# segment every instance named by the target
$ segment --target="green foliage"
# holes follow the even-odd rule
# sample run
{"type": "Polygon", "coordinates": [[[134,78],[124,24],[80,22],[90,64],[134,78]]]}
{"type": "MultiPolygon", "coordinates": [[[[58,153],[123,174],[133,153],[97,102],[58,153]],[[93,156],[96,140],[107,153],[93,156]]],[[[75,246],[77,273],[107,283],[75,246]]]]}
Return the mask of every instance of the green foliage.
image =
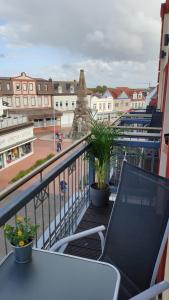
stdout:
{"type": "Polygon", "coordinates": [[[55,155],[52,153],[48,155],[46,155],[48,156],[43,159],[40,159],[35,162],[31,167],[25,170],[21,170],[11,181],[11,182],[15,182],[25,176],[38,167],[53,157],[55,155]]]}
{"type": "Polygon", "coordinates": [[[93,119],[91,121],[91,135],[88,137],[87,142],[90,146],[87,154],[87,158],[91,158],[94,157],[95,159],[95,169],[97,177],[98,183],[98,188],[100,189],[104,189],[106,185],[105,178],[106,180],[107,167],[109,163],[110,158],[112,154],[113,148],[113,143],[114,139],[118,136],[118,131],[114,129],[114,128],[107,124],[99,122],[93,119]]]}
{"type": "Polygon", "coordinates": [[[106,91],[107,87],[107,86],[104,85],[102,86],[99,85],[95,88],[90,89],[93,90],[94,93],[98,93],[97,92],[101,94],[102,94],[106,91]]]}
{"type": "Polygon", "coordinates": [[[4,227],[4,232],[6,237],[10,242],[13,246],[18,246],[22,247],[26,245],[30,242],[32,241],[36,234],[39,225],[33,225],[30,223],[30,219],[24,218],[20,216],[17,216],[16,219],[16,225],[14,226],[7,224],[4,227]]]}

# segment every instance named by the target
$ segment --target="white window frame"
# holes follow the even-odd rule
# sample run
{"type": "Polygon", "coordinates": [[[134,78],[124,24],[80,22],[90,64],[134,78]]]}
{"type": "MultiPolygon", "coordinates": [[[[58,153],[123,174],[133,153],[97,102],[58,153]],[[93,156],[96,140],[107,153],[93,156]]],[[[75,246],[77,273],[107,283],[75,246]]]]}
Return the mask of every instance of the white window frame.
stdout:
{"type": "Polygon", "coordinates": [[[28,106],[28,97],[23,97],[23,106],[28,106]]]}
{"type": "Polygon", "coordinates": [[[17,107],[21,106],[20,97],[15,97],[15,106],[17,107]]]}
{"type": "Polygon", "coordinates": [[[31,106],[36,106],[36,101],[34,96],[32,97],[31,98],[31,106]]]}
{"type": "Polygon", "coordinates": [[[29,83],[29,91],[33,91],[33,83],[29,83]]]}
{"type": "Polygon", "coordinates": [[[7,83],[6,86],[8,92],[10,89],[10,83],[7,83]]]}
{"type": "Polygon", "coordinates": [[[45,96],[44,99],[44,105],[47,106],[49,105],[49,100],[47,96],[45,96]]]}
{"type": "Polygon", "coordinates": [[[16,83],[16,90],[19,91],[21,90],[21,84],[20,83],[16,83]]]}
{"type": "Polygon", "coordinates": [[[40,96],[38,96],[38,106],[41,107],[42,105],[42,97],[40,96]]]}
{"type": "Polygon", "coordinates": [[[23,83],[22,86],[23,91],[27,91],[27,83],[23,83]]]}

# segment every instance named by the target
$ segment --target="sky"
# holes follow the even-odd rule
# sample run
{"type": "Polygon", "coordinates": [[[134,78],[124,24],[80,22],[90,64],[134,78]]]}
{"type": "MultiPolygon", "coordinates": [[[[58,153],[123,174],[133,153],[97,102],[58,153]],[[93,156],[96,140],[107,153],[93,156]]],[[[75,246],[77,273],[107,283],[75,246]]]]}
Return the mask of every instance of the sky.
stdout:
{"type": "Polygon", "coordinates": [[[0,76],[18,76],[21,72],[25,72],[30,76],[34,77],[51,78],[55,80],[71,80],[78,79],[80,69],[84,69],[86,77],[87,87],[93,87],[99,85],[106,85],[112,87],[120,86],[137,87],[145,87],[156,85],[157,79],[161,27],[160,12],[161,0],[143,0],[139,1],[133,0],[60,0],[0,0],[0,76]]]}

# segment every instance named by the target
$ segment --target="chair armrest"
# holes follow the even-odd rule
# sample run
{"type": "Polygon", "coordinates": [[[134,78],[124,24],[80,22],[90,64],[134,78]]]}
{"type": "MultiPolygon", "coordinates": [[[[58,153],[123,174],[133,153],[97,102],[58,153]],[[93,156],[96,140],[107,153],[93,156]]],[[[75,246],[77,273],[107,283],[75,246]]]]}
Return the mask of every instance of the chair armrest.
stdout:
{"type": "Polygon", "coordinates": [[[65,244],[78,239],[91,235],[97,233],[99,234],[101,241],[101,248],[103,252],[104,242],[104,237],[102,231],[104,231],[106,229],[105,226],[101,225],[88,230],[86,230],[82,232],[71,235],[64,238],[55,243],[50,249],[50,251],[55,251],[65,244]]]}
{"type": "Polygon", "coordinates": [[[161,281],[163,282],[158,283],[151,287],[147,289],[141,293],[129,299],[130,300],[149,300],[158,295],[162,293],[166,290],[169,289],[169,283],[165,281],[161,281]]]}

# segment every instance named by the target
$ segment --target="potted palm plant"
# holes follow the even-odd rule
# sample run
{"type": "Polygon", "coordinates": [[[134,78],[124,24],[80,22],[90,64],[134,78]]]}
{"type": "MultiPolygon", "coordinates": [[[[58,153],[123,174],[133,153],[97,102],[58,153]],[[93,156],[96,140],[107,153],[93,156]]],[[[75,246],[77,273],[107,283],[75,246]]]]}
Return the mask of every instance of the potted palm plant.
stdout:
{"type": "Polygon", "coordinates": [[[94,158],[94,164],[96,177],[94,182],[90,185],[90,198],[94,206],[100,207],[105,205],[109,198],[109,186],[106,181],[108,173],[108,168],[113,149],[113,142],[115,138],[116,138],[118,134],[117,130],[113,129],[113,127],[108,124],[92,119],[91,122],[91,129],[90,127],[91,133],[87,140],[88,145],[89,143],[89,148],[87,154],[87,158],[94,158]]]}
{"type": "Polygon", "coordinates": [[[4,230],[5,235],[11,244],[14,250],[14,254],[16,262],[21,263],[26,263],[30,261],[32,256],[32,251],[33,239],[35,236],[39,225],[32,225],[29,218],[24,218],[21,216],[17,216],[16,219],[16,224],[13,226],[5,223],[4,230]]]}

